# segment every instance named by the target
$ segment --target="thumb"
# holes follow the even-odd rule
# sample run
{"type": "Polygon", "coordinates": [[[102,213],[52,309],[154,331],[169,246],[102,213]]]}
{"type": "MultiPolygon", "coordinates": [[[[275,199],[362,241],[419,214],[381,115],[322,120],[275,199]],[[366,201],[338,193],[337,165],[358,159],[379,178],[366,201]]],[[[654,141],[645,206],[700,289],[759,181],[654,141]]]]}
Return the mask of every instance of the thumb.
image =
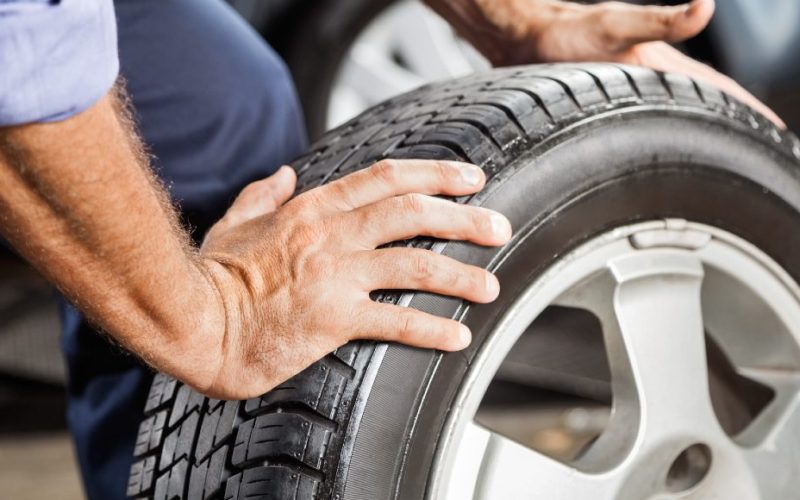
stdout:
{"type": "Polygon", "coordinates": [[[295,171],[291,167],[284,165],[276,172],[271,176],[259,182],[264,183],[269,196],[271,196],[273,202],[272,209],[266,212],[274,211],[288,201],[292,196],[295,190],[297,180],[295,171]]]}
{"type": "Polygon", "coordinates": [[[706,27],[714,13],[715,5],[714,0],[693,0],[689,3],[673,7],[653,6],[639,6],[614,2],[602,3],[590,8],[590,15],[596,16],[595,23],[597,34],[612,50],[623,51],[638,43],[652,41],[680,42],[698,34],[706,27]]]}
{"type": "Polygon", "coordinates": [[[249,184],[242,190],[224,216],[214,227],[218,230],[225,230],[250,220],[273,212],[290,199],[296,187],[296,174],[290,166],[282,166],[279,170],[269,177],[249,184]]]}

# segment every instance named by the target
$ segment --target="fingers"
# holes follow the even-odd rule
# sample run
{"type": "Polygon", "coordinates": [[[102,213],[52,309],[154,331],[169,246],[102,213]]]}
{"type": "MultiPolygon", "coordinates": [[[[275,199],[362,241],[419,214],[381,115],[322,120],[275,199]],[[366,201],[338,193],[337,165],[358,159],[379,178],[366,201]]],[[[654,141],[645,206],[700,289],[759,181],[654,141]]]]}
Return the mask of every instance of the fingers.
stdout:
{"type": "Polygon", "coordinates": [[[761,113],[779,127],[785,129],[786,125],[777,114],[732,79],[709,66],[691,58],[665,43],[648,43],[640,46],[629,54],[630,59],[622,59],[621,62],[627,62],[646,66],[660,71],[680,73],[695,79],[715,86],[761,113]]]}
{"type": "Polygon", "coordinates": [[[499,284],[496,277],[482,268],[465,264],[453,259],[428,250],[409,248],[389,248],[363,252],[355,258],[355,265],[362,271],[358,276],[365,291],[384,290],[418,290],[456,297],[479,303],[487,303],[496,299],[499,293],[499,284]]]}
{"type": "Polygon", "coordinates": [[[368,168],[349,175],[313,191],[316,200],[337,210],[351,210],[383,199],[408,193],[439,194],[458,196],[472,194],[480,190],[485,182],[485,175],[479,167],[461,162],[418,160],[383,160],[368,168]]]}
{"type": "Polygon", "coordinates": [[[720,88],[725,92],[751,107],[766,117],[781,129],[787,129],[785,122],[771,109],[729,77],[714,71],[711,67],[706,67],[711,73],[707,76],[699,78],[720,88]]]}
{"type": "Polygon", "coordinates": [[[670,52],[663,71],[670,71],[686,73],[704,82],[715,86],[756,110],[784,130],[787,126],[776,113],[731,78],[717,71],[711,67],[687,56],[672,47],[667,47],[663,50],[670,52]]]}
{"type": "Polygon", "coordinates": [[[714,0],[694,0],[687,4],[671,7],[640,6],[613,2],[599,4],[587,10],[588,15],[594,18],[593,24],[600,41],[613,51],[623,51],[638,43],[649,41],[679,42],[695,36],[706,27],[714,12],[714,0]]]}
{"type": "Polygon", "coordinates": [[[353,339],[370,339],[397,342],[421,348],[431,348],[446,351],[453,351],[460,350],[468,346],[471,341],[471,333],[467,327],[453,320],[439,317],[413,309],[387,304],[371,302],[363,305],[364,314],[360,318],[358,329],[354,334],[353,339]]]}
{"type": "Polygon", "coordinates": [[[487,209],[460,204],[426,195],[408,194],[387,199],[354,211],[345,216],[345,223],[359,228],[362,236],[359,242],[367,248],[373,248],[386,243],[407,239],[417,236],[427,236],[451,240],[463,240],[486,246],[496,246],[506,244],[511,236],[512,230],[509,221],[499,213],[487,209]]]}

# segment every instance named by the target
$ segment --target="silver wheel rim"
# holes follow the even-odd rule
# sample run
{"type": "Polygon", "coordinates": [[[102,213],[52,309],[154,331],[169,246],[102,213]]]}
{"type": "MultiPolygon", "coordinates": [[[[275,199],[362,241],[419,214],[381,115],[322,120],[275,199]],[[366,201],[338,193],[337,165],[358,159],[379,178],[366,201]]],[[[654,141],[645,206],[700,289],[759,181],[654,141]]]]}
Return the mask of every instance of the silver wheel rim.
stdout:
{"type": "Polygon", "coordinates": [[[332,128],[355,116],[368,108],[394,96],[434,80],[458,77],[489,66],[487,62],[465,42],[457,37],[447,23],[418,1],[404,0],[391,6],[374,19],[358,36],[347,52],[335,78],[327,111],[327,127],[332,128]]]}
{"type": "Polygon", "coordinates": [[[429,495],[437,499],[617,499],[640,498],[666,499],[691,498],[782,499],[800,490],[800,325],[800,288],[780,266],[751,244],[719,228],[678,220],[639,223],[609,231],[561,259],[528,288],[502,318],[474,361],[458,395],[438,448],[429,495]],[[474,420],[485,391],[509,351],[531,322],[549,305],[575,306],[593,312],[602,323],[611,374],[613,405],[607,428],[579,459],[569,464],[557,461],[486,428],[474,420]],[[704,338],[706,333],[722,348],[740,374],[769,387],[775,395],[744,430],[731,438],[721,427],[712,405],[709,391],[704,338]],[[690,487],[673,492],[666,483],[671,468],[683,451],[708,451],[711,460],[701,478],[690,487]]]}

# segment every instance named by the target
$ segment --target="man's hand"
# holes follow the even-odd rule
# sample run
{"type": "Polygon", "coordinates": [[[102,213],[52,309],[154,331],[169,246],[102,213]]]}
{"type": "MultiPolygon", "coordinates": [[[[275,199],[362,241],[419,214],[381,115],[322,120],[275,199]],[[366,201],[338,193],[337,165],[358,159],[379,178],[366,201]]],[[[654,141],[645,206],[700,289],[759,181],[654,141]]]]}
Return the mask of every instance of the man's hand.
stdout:
{"type": "Polygon", "coordinates": [[[605,2],[591,5],[555,0],[428,0],[429,4],[447,19],[496,66],[543,62],[605,61],[640,65],[663,71],[681,73],[716,86],[756,109],[781,127],[786,127],[778,116],[738,84],[710,67],[688,57],[669,45],[695,36],[706,27],[714,12],[714,0],[694,0],[684,5],[671,7],[640,6],[617,2],[605,2]]]}
{"type": "Polygon", "coordinates": [[[374,338],[451,351],[468,345],[471,333],[457,322],[370,300],[368,292],[380,289],[425,290],[480,302],[492,301],[500,290],[496,278],[487,272],[426,250],[405,248],[376,249],[379,245],[420,235],[471,241],[483,245],[502,245],[510,238],[511,228],[506,218],[484,209],[458,204],[429,195],[469,195],[481,189],[486,179],[478,167],[453,162],[386,161],[289,200],[295,188],[295,174],[289,167],[244,189],[225,216],[209,232],[201,249],[192,248],[163,189],[153,177],[145,155],[120,96],[111,93],[91,108],[63,122],[28,125],[0,130],[0,232],[96,324],[154,367],[218,398],[246,398],[265,392],[349,340],[359,338],[374,338]]]}
{"type": "Polygon", "coordinates": [[[484,186],[484,174],[477,166],[451,162],[385,160],[367,169],[301,195],[272,212],[289,198],[294,188],[294,172],[286,166],[269,179],[251,184],[245,189],[222,220],[211,229],[201,249],[202,261],[224,304],[225,324],[218,337],[202,336],[213,341],[197,348],[209,354],[206,369],[182,376],[212,397],[243,398],[261,394],[350,340],[366,338],[400,342],[420,347],[453,350],[464,348],[470,342],[470,330],[457,322],[406,308],[372,302],[369,292],[382,289],[421,290],[450,295],[481,303],[495,300],[500,288],[495,277],[484,270],[423,249],[375,247],[420,235],[468,241],[483,245],[502,245],[511,238],[511,226],[502,215],[485,209],[461,205],[431,196],[439,194],[457,196],[475,193],[484,186]]]}

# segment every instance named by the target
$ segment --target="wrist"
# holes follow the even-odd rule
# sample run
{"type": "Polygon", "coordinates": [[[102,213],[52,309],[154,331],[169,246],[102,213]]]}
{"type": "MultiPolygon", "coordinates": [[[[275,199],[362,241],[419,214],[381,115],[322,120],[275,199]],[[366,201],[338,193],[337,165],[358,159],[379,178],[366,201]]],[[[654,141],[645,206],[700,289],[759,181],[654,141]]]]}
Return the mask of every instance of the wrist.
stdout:
{"type": "Polygon", "coordinates": [[[225,279],[223,266],[214,260],[197,256],[193,265],[197,271],[196,302],[193,308],[196,320],[191,322],[190,330],[182,335],[184,342],[184,352],[194,352],[193,361],[183,368],[184,376],[180,379],[202,393],[208,393],[214,386],[228,354],[232,331],[230,325],[236,323],[229,320],[234,304],[227,304],[229,298],[235,296],[231,291],[229,281],[225,279]]]}
{"type": "Polygon", "coordinates": [[[161,343],[148,349],[150,355],[144,355],[146,361],[158,370],[168,374],[185,383],[202,393],[207,393],[214,384],[224,362],[227,331],[227,316],[223,293],[220,289],[207,260],[195,256],[191,261],[189,275],[183,288],[188,293],[181,293],[176,290],[170,303],[170,317],[160,329],[161,343]]]}

